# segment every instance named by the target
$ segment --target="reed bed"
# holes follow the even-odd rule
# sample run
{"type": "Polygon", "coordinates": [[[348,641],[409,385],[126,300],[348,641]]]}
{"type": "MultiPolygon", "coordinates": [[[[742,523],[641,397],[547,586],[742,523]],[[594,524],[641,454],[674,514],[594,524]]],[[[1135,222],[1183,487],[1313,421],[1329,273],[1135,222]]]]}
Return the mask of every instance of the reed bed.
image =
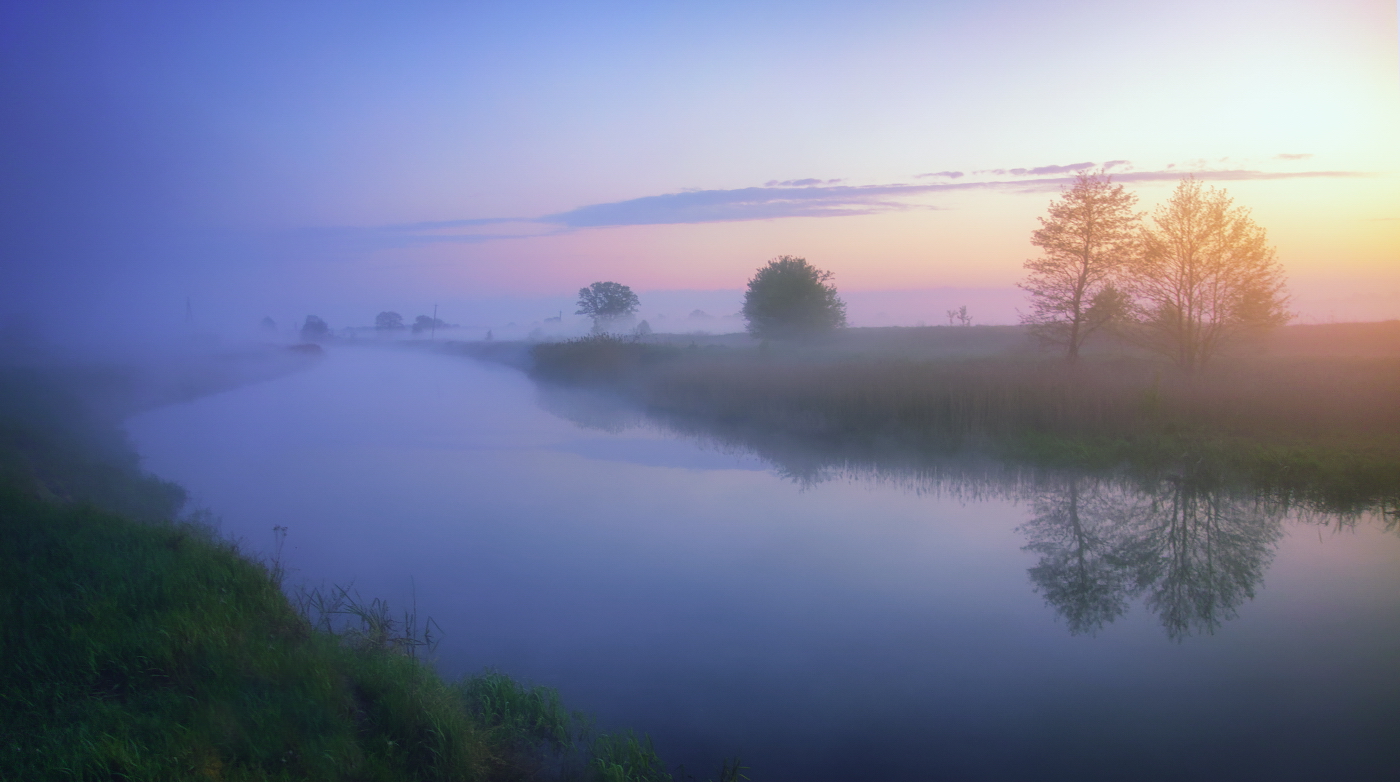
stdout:
{"type": "Polygon", "coordinates": [[[1251,355],[1190,375],[1141,356],[1091,358],[1074,367],[1022,353],[920,360],[827,353],[806,346],[695,350],[610,338],[595,338],[535,347],[535,376],[541,380],[602,386],[620,394],[678,429],[713,429],[730,443],[752,442],[759,451],[860,453],[858,460],[879,459],[877,452],[943,454],[975,450],[1031,463],[1081,468],[1216,472],[1273,490],[1303,493],[1335,507],[1400,495],[1400,355],[1251,355]]]}

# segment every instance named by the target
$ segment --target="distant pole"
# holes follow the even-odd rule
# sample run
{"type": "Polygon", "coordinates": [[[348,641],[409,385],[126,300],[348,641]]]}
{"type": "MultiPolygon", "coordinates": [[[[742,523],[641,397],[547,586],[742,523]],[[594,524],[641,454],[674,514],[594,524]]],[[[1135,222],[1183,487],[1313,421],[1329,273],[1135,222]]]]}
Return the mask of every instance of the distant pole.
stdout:
{"type": "Polygon", "coordinates": [[[433,320],[430,332],[430,341],[435,341],[435,331],[437,320],[438,306],[436,303],[434,306],[434,311],[433,320]]]}

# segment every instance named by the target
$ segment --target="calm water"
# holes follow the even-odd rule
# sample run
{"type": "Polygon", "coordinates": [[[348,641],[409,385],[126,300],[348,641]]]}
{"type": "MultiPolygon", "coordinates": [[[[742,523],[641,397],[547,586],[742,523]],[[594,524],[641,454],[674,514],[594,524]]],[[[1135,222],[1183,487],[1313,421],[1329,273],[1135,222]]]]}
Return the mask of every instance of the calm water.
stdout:
{"type": "Polygon", "coordinates": [[[293,583],[347,585],[430,615],[445,629],[438,665],[450,677],[490,667],[561,690],[569,706],[596,714],[604,728],[630,726],[652,734],[663,757],[704,778],[725,755],[742,754],[754,780],[1055,779],[1396,779],[1400,771],[1400,540],[1375,514],[1354,519],[1298,518],[1238,497],[1198,493],[1168,483],[1149,494],[1066,475],[1017,482],[979,469],[929,476],[798,472],[741,452],[669,434],[588,397],[542,392],[517,372],[444,356],[341,349],[308,372],[144,414],[128,427],[150,470],[182,485],[251,551],[271,551],[277,524],[289,528],[284,555],[293,583]]]}

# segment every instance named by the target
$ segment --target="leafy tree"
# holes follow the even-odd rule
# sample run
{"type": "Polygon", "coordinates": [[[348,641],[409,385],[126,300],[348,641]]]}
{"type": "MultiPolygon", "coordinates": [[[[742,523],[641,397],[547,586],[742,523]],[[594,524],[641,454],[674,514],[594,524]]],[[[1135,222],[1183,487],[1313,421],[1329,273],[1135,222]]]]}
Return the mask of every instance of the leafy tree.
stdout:
{"type": "Polygon", "coordinates": [[[401,314],[391,311],[386,311],[378,314],[375,320],[375,328],[380,331],[390,331],[403,330],[406,328],[401,314]]]}
{"type": "Polygon", "coordinates": [[[594,333],[602,333],[615,324],[628,322],[640,306],[639,298],[628,286],[610,282],[595,282],[590,287],[579,289],[576,314],[592,317],[594,333]]]}
{"type": "Polygon", "coordinates": [[[845,304],[838,296],[835,286],[828,284],[834,273],[814,268],[803,257],[781,256],[771,260],[749,280],[742,312],[748,323],[748,333],[760,338],[786,338],[813,335],[846,326],[845,304]]]}
{"type": "Polygon", "coordinates": [[[452,325],[445,322],[440,319],[424,315],[417,316],[411,328],[412,334],[419,334],[426,331],[433,331],[440,328],[448,328],[452,325]]]}
{"type": "Polygon", "coordinates": [[[329,328],[327,323],[320,317],[313,315],[308,315],[300,331],[302,340],[308,342],[317,342],[326,339],[329,335],[329,328]]]}
{"type": "Polygon", "coordinates": [[[1032,234],[1032,244],[1042,249],[1042,257],[1024,262],[1029,275],[1019,286],[1031,294],[1031,312],[1022,316],[1022,321],[1043,343],[1064,346],[1066,361],[1076,363],[1083,342],[1093,333],[1116,319],[1124,310],[1124,298],[1112,283],[1117,272],[1135,257],[1139,235],[1139,215],[1134,212],[1137,197],[1111,182],[1111,177],[1101,172],[1081,172],[1072,186],[1062,191],[1061,198],[1050,203],[1048,217],[1039,218],[1042,227],[1032,234]]]}
{"type": "Polygon", "coordinates": [[[1142,230],[1142,251],[1129,267],[1124,286],[1133,297],[1134,336],[1145,346],[1171,358],[1187,373],[1205,364],[1227,342],[1245,330],[1283,325],[1292,317],[1286,309],[1285,280],[1273,248],[1267,245],[1265,230],[1253,221],[1248,210],[1234,205],[1224,190],[1209,188],[1190,176],[1182,180],[1169,200],[1154,212],[1154,226],[1142,230]]]}

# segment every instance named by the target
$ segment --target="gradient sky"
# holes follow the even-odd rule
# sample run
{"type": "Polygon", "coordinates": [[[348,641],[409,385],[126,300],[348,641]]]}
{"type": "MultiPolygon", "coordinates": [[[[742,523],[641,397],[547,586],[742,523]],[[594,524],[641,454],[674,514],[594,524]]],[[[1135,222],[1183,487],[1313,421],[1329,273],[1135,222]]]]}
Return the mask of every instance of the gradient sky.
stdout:
{"type": "Polygon", "coordinates": [[[0,10],[0,98],[6,107],[0,149],[1,315],[47,319],[56,306],[87,324],[125,321],[154,329],[182,318],[187,297],[214,324],[322,314],[335,325],[367,325],[381,308],[416,313],[442,302],[449,320],[481,324],[567,306],[578,286],[611,278],[676,308],[689,306],[680,291],[737,291],[767,257],[794,253],[833,271],[857,322],[939,320],[935,299],[987,301],[981,322],[1010,322],[1035,220],[1078,166],[1106,166],[1151,209],[1186,171],[1221,184],[1270,231],[1303,320],[1400,318],[1400,76],[1395,2],[1391,1],[1021,2],[817,3],[6,3],[0,10]]]}

